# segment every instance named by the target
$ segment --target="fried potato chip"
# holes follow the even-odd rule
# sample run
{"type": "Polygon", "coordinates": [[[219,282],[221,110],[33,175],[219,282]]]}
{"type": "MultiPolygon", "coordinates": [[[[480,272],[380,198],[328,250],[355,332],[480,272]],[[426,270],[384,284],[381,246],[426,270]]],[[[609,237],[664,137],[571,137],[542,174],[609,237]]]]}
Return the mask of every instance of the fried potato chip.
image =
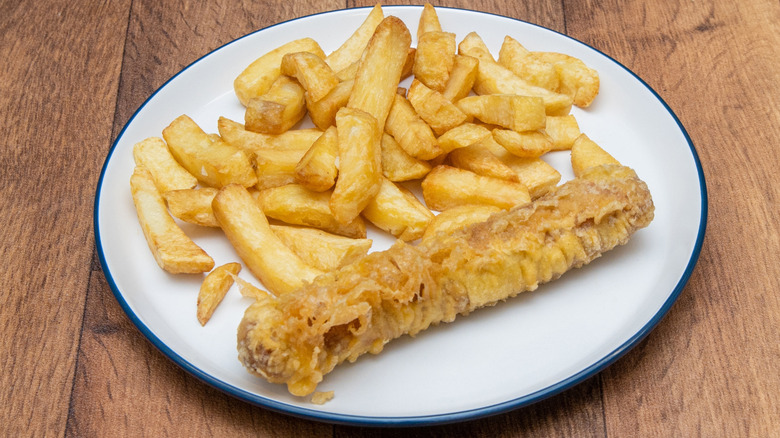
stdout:
{"type": "Polygon", "coordinates": [[[317,128],[324,131],[329,127],[335,125],[335,116],[339,109],[346,106],[350,97],[354,83],[354,79],[351,79],[338,83],[325,97],[315,102],[306,94],[306,104],[310,118],[317,128]]]}
{"type": "Polygon", "coordinates": [[[438,32],[442,31],[438,15],[434,7],[429,3],[425,3],[419,21],[417,35],[418,40],[424,34],[428,32],[438,32]]]}
{"type": "Polygon", "coordinates": [[[491,135],[491,131],[481,125],[470,123],[464,123],[447,131],[438,138],[439,145],[444,152],[449,152],[477,143],[491,135]]]}
{"type": "Polygon", "coordinates": [[[254,185],[257,180],[249,155],[243,150],[219,139],[214,142],[189,116],[183,115],[177,118],[167,127],[163,131],[163,136],[171,153],[178,162],[202,183],[215,187],[220,187],[231,184],[237,184],[247,187],[254,185]]]}
{"type": "Polygon", "coordinates": [[[491,205],[463,205],[454,207],[440,213],[434,217],[426,229],[422,237],[423,244],[434,236],[441,233],[448,234],[472,224],[486,221],[492,214],[501,211],[501,208],[491,205]]]}
{"type": "Polygon", "coordinates": [[[376,4],[372,9],[364,21],[344,43],[337,49],[326,57],[325,60],[332,70],[337,72],[359,61],[369,41],[373,35],[377,27],[384,17],[383,11],[380,4],[376,4]]]}
{"type": "Polygon", "coordinates": [[[448,157],[449,162],[455,167],[462,169],[471,171],[479,175],[487,176],[516,182],[520,180],[514,170],[508,166],[488,150],[478,143],[451,151],[448,157]]]}
{"type": "Polygon", "coordinates": [[[469,95],[475,82],[477,76],[478,60],[474,57],[463,55],[455,55],[453,59],[453,67],[450,73],[447,84],[442,94],[447,99],[454,103],[463,98],[469,95]]]}
{"type": "Polygon", "coordinates": [[[524,131],[544,129],[546,116],[543,98],[537,97],[502,94],[483,95],[465,97],[457,101],[456,105],[464,114],[478,119],[486,123],[503,127],[517,131],[524,131]]]}
{"type": "Polygon", "coordinates": [[[516,174],[520,182],[525,185],[528,189],[532,199],[536,199],[553,189],[561,181],[561,174],[552,166],[540,158],[522,158],[512,154],[502,146],[491,136],[478,144],[479,147],[489,151],[503,163],[512,169],[516,174]]]}
{"type": "Polygon", "coordinates": [[[438,92],[429,88],[418,80],[414,79],[409,89],[407,97],[412,106],[420,117],[430,126],[432,130],[437,136],[467,121],[468,117],[460,109],[438,92]]]}
{"type": "Polygon", "coordinates": [[[521,183],[479,175],[469,171],[445,165],[441,165],[434,168],[425,178],[422,182],[423,197],[428,207],[434,210],[444,211],[457,206],[473,204],[482,205],[492,205],[504,209],[530,202],[531,198],[526,187],[521,183]]]}
{"type": "Polygon", "coordinates": [[[281,75],[281,61],[285,54],[299,52],[310,52],[324,59],[324,53],[317,42],[310,38],[302,38],[285,44],[261,56],[244,69],[234,80],[234,88],[236,95],[242,104],[246,106],[251,99],[266,93],[273,83],[281,75]]]}
{"type": "Polygon", "coordinates": [[[381,132],[393,101],[408,54],[411,43],[411,37],[405,24],[398,17],[390,16],[383,19],[377,27],[375,32],[366,48],[356,74],[355,81],[348,104],[349,108],[361,110],[373,116],[381,132]]]}
{"type": "Polygon", "coordinates": [[[318,228],[331,233],[354,238],[366,238],[366,225],[361,215],[345,225],[337,222],[330,209],[329,202],[333,191],[317,192],[309,190],[297,183],[284,186],[266,189],[259,192],[257,201],[266,215],[271,218],[293,225],[298,225],[318,228]]]}
{"type": "Polygon", "coordinates": [[[304,90],[298,82],[286,76],[280,76],[271,86],[269,90],[261,96],[249,100],[245,113],[245,130],[266,134],[281,134],[296,125],[306,114],[304,90]]]}
{"type": "Polygon", "coordinates": [[[507,35],[504,39],[499,54],[498,63],[505,67],[530,84],[536,86],[544,88],[551,91],[557,91],[560,83],[558,74],[554,65],[550,63],[537,58],[521,44],[512,37],[507,35]]]}
{"type": "Polygon", "coordinates": [[[406,152],[391,135],[384,132],[381,143],[381,160],[383,176],[389,180],[395,182],[407,181],[422,178],[431,170],[431,166],[425,161],[416,159],[406,152]]]}
{"type": "Polygon", "coordinates": [[[208,274],[201,285],[197,299],[197,318],[202,327],[208,322],[216,309],[234,282],[234,277],[241,271],[241,264],[233,262],[222,265],[217,267],[208,274]]]}
{"type": "Polygon", "coordinates": [[[330,189],[334,186],[338,171],[336,166],[336,162],[338,157],[338,140],[336,126],[331,126],[318,138],[297,164],[295,168],[295,176],[298,183],[310,190],[321,192],[330,189]]]}
{"type": "Polygon", "coordinates": [[[579,107],[583,108],[589,106],[595,98],[599,91],[600,82],[598,72],[590,68],[580,59],[569,55],[551,52],[532,52],[533,56],[542,61],[548,62],[554,65],[560,81],[558,92],[569,96],[573,99],[573,103],[579,107]]]}
{"type": "Polygon", "coordinates": [[[144,167],[150,172],[159,191],[164,193],[170,190],[185,189],[194,188],[198,183],[197,178],[191,174],[175,160],[164,141],[156,137],[150,137],[134,145],[133,150],[133,155],[136,165],[144,167]]]}
{"type": "Polygon", "coordinates": [[[571,162],[575,177],[579,177],[588,168],[604,164],[621,164],[616,159],[602,148],[585,134],[581,134],[573,144],[571,150],[571,162]]]}
{"type": "Polygon", "coordinates": [[[339,82],[339,80],[325,61],[324,59],[310,52],[297,52],[285,54],[283,57],[280,68],[281,74],[293,77],[300,83],[309,95],[310,99],[315,102],[326,96],[339,82]]]}
{"type": "Polygon", "coordinates": [[[439,92],[443,92],[446,86],[450,73],[454,65],[454,58],[456,51],[456,41],[454,33],[437,31],[428,31],[419,36],[416,51],[413,68],[413,73],[416,79],[420,81],[428,87],[439,92]]]}
{"type": "Polygon", "coordinates": [[[300,258],[279,240],[270,228],[266,217],[257,202],[245,188],[237,185],[230,185],[221,189],[213,200],[212,207],[224,233],[248,268],[272,293],[279,295],[292,292],[322,273],[323,272],[304,263],[300,258]]]}
{"type": "Polygon", "coordinates": [[[221,137],[227,143],[252,153],[259,150],[267,150],[271,149],[280,150],[308,150],[314,142],[322,135],[322,131],[318,129],[300,129],[290,130],[278,135],[271,135],[258,133],[246,130],[244,125],[224,117],[218,118],[218,129],[221,137]]]}
{"type": "Polygon", "coordinates": [[[255,160],[257,176],[257,182],[256,186],[258,190],[281,186],[297,182],[297,166],[306,153],[308,149],[287,149],[283,150],[271,149],[255,151],[255,160]]]}
{"type": "Polygon", "coordinates": [[[434,215],[431,211],[427,208],[408,190],[382,177],[380,190],[364,209],[362,215],[368,220],[379,228],[404,241],[411,241],[420,238],[434,215]]]}
{"type": "Polygon", "coordinates": [[[372,245],[372,239],[350,238],[333,234],[314,228],[299,227],[280,225],[270,225],[276,236],[306,263],[318,269],[325,271],[336,269],[350,263],[366,254],[372,245]]]}
{"type": "Polygon", "coordinates": [[[511,153],[519,157],[539,157],[553,149],[553,144],[551,138],[545,133],[541,131],[533,131],[517,132],[512,130],[500,129],[495,129],[492,131],[494,139],[511,153]]]}
{"type": "Polygon", "coordinates": [[[396,94],[384,128],[410,156],[423,160],[428,160],[440,155],[442,151],[431,128],[417,113],[409,101],[400,94],[396,94]]]}
{"type": "Polygon", "coordinates": [[[339,157],[339,173],[330,202],[331,211],[338,222],[346,224],[355,219],[380,188],[381,170],[381,140],[382,132],[378,127],[376,119],[369,113],[355,109],[346,107],[339,110],[336,116],[337,141],[339,157]]]}
{"type": "Polygon", "coordinates": [[[186,222],[209,227],[219,227],[219,224],[214,215],[211,206],[212,200],[219,190],[215,188],[206,187],[202,188],[173,190],[163,193],[164,198],[166,201],[170,214],[179,219],[186,222]]]}
{"type": "Polygon", "coordinates": [[[173,274],[186,273],[201,273],[210,271],[214,265],[214,260],[185,234],[170,215],[163,199],[155,185],[152,175],[147,169],[137,166],[130,180],[131,193],[141,227],[149,247],[158,265],[166,271],[173,274]]]}
{"type": "Polygon", "coordinates": [[[569,150],[577,138],[581,133],[577,120],[573,115],[568,115],[564,116],[547,116],[544,130],[551,138],[553,145],[553,150],[569,150]]]}

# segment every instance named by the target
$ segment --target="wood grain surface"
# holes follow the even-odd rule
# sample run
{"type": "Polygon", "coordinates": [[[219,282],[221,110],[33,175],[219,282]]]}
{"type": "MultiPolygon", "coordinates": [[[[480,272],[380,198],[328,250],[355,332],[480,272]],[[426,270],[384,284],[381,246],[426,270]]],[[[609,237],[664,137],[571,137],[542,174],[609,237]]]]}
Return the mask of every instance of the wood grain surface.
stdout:
{"type": "Polygon", "coordinates": [[[644,341],[609,368],[568,391],[528,407],[492,417],[457,424],[411,429],[376,429],[332,425],[290,417],[239,401],[193,378],[156,350],[132,324],[113,296],[97,259],[92,223],[94,195],[102,164],[114,139],[139,105],[171,76],[204,54],[246,33],[295,17],[341,8],[373,5],[363,1],[178,1],[120,0],[111,2],[0,0],[0,197],[0,261],[0,324],[3,362],[0,377],[0,433],[4,436],[286,436],[325,437],[464,436],[487,437],[540,436],[677,436],[780,437],[780,224],[777,168],[780,137],[780,4],[776,1],[607,1],[499,0],[433,2],[437,6],[468,8],[514,17],[557,30],[597,48],[633,70],[661,95],[683,123],[698,150],[708,185],[709,221],[699,263],[670,313],[644,341]]]}

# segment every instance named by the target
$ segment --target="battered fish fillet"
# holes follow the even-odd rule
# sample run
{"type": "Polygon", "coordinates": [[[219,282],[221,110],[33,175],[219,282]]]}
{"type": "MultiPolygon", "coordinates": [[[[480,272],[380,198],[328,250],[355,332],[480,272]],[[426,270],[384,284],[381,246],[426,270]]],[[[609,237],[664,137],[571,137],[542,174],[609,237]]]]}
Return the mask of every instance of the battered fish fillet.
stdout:
{"type": "Polygon", "coordinates": [[[556,278],[573,267],[580,267],[618,245],[625,244],[633,232],[648,225],[653,217],[654,207],[648,188],[631,169],[617,165],[602,165],[591,169],[581,176],[562,185],[550,194],[524,206],[495,214],[486,221],[447,235],[440,234],[424,244],[413,246],[400,241],[386,251],[371,253],[352,264],[320,276],[294,293],[259,300],[247,309],[238,330],[238,357],[250,372],[276,383],[285,383],[292,394],[301,396],[311,394],[326,373],[345,360],[354,361],[364,353],[379,353],[388,341],[406,334],[413,336],[433,324],[449,322],[478,308],[494,304],[556,278]]]}

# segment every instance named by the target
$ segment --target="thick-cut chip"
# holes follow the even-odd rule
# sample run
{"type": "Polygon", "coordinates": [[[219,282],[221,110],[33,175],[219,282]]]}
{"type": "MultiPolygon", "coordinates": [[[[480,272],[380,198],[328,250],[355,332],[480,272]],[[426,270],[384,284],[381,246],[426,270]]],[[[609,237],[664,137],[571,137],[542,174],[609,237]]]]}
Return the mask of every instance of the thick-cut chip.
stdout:
{"type": "Polygon", "coordinates": [[[235,276],[241,271],[241,264],[233,262],[222,265],[216,268],[208,274],[201,285],[197,299],[197,318],[202,327],[207,323],[233,283],[235,276]]]}
{"type": "Polygon", "coordinates": [[[476,80],[478,70],[478,60],[473,57],[465,55],[455,55],[453,67],[450,73],[448,81],[442,95],[452,102],[456,102],[464,97],[468,96],[476,80]]]}
{"type": "Polygon", "coordinates": [[[170,190],[185,189],[189,189],[195,187],[198,183],[197,178],[191,174],[175,160],[164,141],[157,137],[150,137],[134,145],[133,150],[133,154],[136,165],[146,168],[152,176],[159,191],[164,193],[170,190]]]}
{"type": "Polygon", "coordinates": [[[218,189],[207,187],[202,188],[173,190],[163,193],[166,202],[171,215],[183,221],[203,226],[214,227],[219,227],[219,224],[214,215],[211,206],[212,200],[217,193],[218,189]]]}
{"type": "Polygon", "coordinates": [[[590,68],[580,59],[569,55],[551,52],[532,52],[534,57],[540,60],[551,63],[554,65],[560,81],[558,92],[572,97],[573,103],[579,107],[588,107],[595,98],[599,91],[600,82],[598,72],[590,68]]]}
{"type": "Polygon", "coordinates": [[[382,177],[381,188],[374,198],[370,201],[362,213],[365,218],[381,229],[404,241],[411,241],[420,238],[434,215],[431,211],[427,208],[408,190],[382,177]]]}
{"type": "Polygon", "coordinates": [[[486,123],[500,126],[517,131],[524,131],[541,129],[545,128],[545,110],[543,98],[538,97],[498,94],[482,95],[465,97],[457,101],[456,106],[467,115],[478,119],[486,123]]]}
{"type": "Polygon", "coordinates": [[[426,86],[421,81],[413,80],[408,92],[407,98],[417,113],[431,128],[437,136],[467,121],[468,117],[460,109],[447,99],[440,93],[426,86]]]}
{"type": "Polygon", "coordinates": [[[438,15],[434,7],[429,3],[425,3],[419,21],[417,33],[418,40],[424,33],[442,31],[438,15]]]}
{"type": "Polygon", "coordinates": [[[337,131],[335,126],[330,126],[318,139],[305,154],[298,163],[295,168],[295,175],[298,183],[311,190],[320,192],[331,189],[334,185],[338,171],[336,165],[338,154],[337,131]]]}
{"type": "Polygon", "coordinates": [[[569,113],[572,105],[572,98],[566,95],[553,92],[541,87],[534,86],[520,78],[508,69],[495,61],[482,40],[476,33],[472,32],[465,37],[459,45],[458,50],[459,54],[475,57],[479,60],[476,79],[473,89],[478,94],[511,94],[540,97],[544,99],[546,115],[565,115],[569,113]]]}
{"type": "Polygon", "coordinates": [[[383,176],[391,181],[398,182],[413,180],[422,178],[431,170],[431,166],[425,161],[419,160],[413,157],[406,152],[391,135],[384,132],[381,143],[381,159],[383,176]]]}
{"type": "Polygon", "coordinates": [[[571,149],[571,162],[575,177],[579,177],[588,168],[604,164],[621,164],[616,159],[602,148],[585,134],[581,134],[574,143],[571,149]]]}
{"type": "Polygon", "coordinates": [[[162,196],[156,187],[151,173],[143,167],[136,167],[130,181],[131,193],[141,227],[150,249],[156,261],[161,268],[172,274],[187,273],[201,273],[210,271],[214,265],[213,259],[184,233],[169,214],[162,196]]]}
{"type": "Polygon", "coordinates": [[[354,220],[380,188],[381,170],[381,140],[382,132],[378,126],[375,118],[369,113],[356,109],[345,107],[337,113],[336,118],[339,158],[339,175],[330,202],[331,211],[338,222],[346,224],[354,220]]]}
{"type": "Polygon", "coordinates": [[[347,107],[364,111],[371,115],[375,118],[380,131],[382,130],[396,94],[396,89],[401,77],[411,43],[411,37],[405,24],[398,17],[390,16],[382,20],[368,44],[356,74],[354,86],[347,107]]]}
{"type": "Polygon", "coordinates": [[[327,271],[335,269],[350,263],[366,254],[372,245],[372,239],[355,239],[333,234],[314,228],[297,227],[281,225],[270,225],[276,236],[306,263],[323,271],[327,271]]]}
{"type": "Polygon", "coordinates": [[[377,27],[384,17],[383,11],[380,4],[376,4],[363,22],[353,34],[337,49],[326,57],[325,60],[332,70],[337,72],[360,60],[363,52],[377,27]]]}
{"type": "Polygon", "coordinates": [[[388,133],[396,140],[403,150],[413,157],[423,160],[433,159],[443,153],[431,128],[417,113],[409,101],[404,97],[397,93],[394,98],[394,102],[388,115],[384,129],[388,133]]]}
{"type": "Polygon", "coordinates": [[[468,170],[480,175],[503,179],[511,181],[519,181],[516,173],[509,167],[487,149],[481,146],[481,142],[462,148],[456,149],[449,153],[448,159],[453,166],[466,170],[468,170]]]}
{"type": "Polygon", "coordinates": [[[255,158],[257,177],[257,182],[256,187],[260,190],[268,188],[277,187],[297,182],[297,174],[296,169],[298,164],[304,156],[308,149],[293,149],[281,150],[270,149],[255,151],[255,158]]]}
{"type": "Polygon", "coordinates": [[[257,180],[249,155],[243,150],[220,140],[213,141],[189,116],[183,115],[177,118],[167,127],[163,131],[163,136],[174,158],[186,169],[201,182],[209,186],[220,187],[231,184],[237,184],[247,187],[254,185],[257,180]]]}
{"type": "Polygon", "coordinates": [[[439,144],[442,150],[447,153],[479,142],[491,135],[491,131],[481,125],[470,123],[465,123],[453,128],[441,135],[438,139],[439,144]]]}
{"type": "Polygon", "coordinates": [[[406,60],[402,69],[401,76],[400,80],[403,80],[412,75],[413,73],[417,49],[413,47],[410,47],[407,52],[407,56],[406,60]]]}
{"type": "Polygon", "coordinates": [[[281,74],[293,77],[300,83],[309,95],[312,101],[317,101],[326,96],[339,82],[339,80],[325,61],[320,57],[309,52],[287,53],[282,59],[281,66],[281,74]]]}
{"type": "Polygon", "coordinates": [[[298,184],[292,184],[284,186],[263,190],[259,192],[257,201],[268,217],[290,224],[318,228],[331,233],[354,238],[366,238],[366,224],[360,215],[348,224],[340,224],[333,215],[330,209],[329,202],[333,191],[317,192],[309,190],[298,184]]]}
{"type": "Polygon", "coordinates": [[[538,59],[520,43],[513,38],[507,35],[505,37],[499,53],[498,63],[502,65],[530,84],[547,89],[551,91],[557,91],[559,86],[559,78],[555,68],[552,64],[538,59]]]}
{"type": "Polygon", "coordinates": [[[472,172],[444,165],[440,165],[433,169],[422,182],[423,196],[428,207],[434,210],[443,211],[457,206],[473,204],[484,205],[491,205],[505,209],[530,202],[531,198],[526,187],[521,183],[479,175],[472,172]]]}
{"type": "Polygon", "coordinates": [[[323,272],[306,264],[278,239],[271,229],[265,215],[251,194],[243,186],[231,185],[221,189],[213,200],[212,207],[224,233],[248,268],[271,292],[277,295],[292,292],[322,273],[323,272]]]}
{"type": "Polygon", "coordinates": [[[251,99],[248,103],[245,113],[245,128],[250,131],[266,134],[280,134],[288,130],[298,123],[306,114],[304,90],[299,83],[287,76],[280,76],[266,93],[259,97],[251,99]]]}
{"type": "Polygon", "coordinates": [[[253,153],[259,150],[267,150],[271,149],[282,150],[308,150],[314,142],[322,135],[322,131],[317,129],[300,129],[290,130],[281,134],[275,135],[262,134],[246,130],[244,125],[224,117],[218,118],[218,130],[223,140],[229,144],[253,153]]]}
{"type": "Polygon", "coordinates": [[[545,133],[541,131],[533,131],[517,132],[512,130],[498,129],[492,131],[494,139],[511,153],[519,157],[526,157],[528,158],[539,157],[553,149],[553,144],[551,138],[545,133]]]}
{"type": "Polygon", "coordinates": [[[443,93],[447,83],[449,76],[454,64],[454,58],[456,51],[456,41],[454,33],[437,31],[430,31],[424,33],[418,37],[417,49],[414,61],[413,72],[415,78],[430,88],[443,93]]]}
{"type": "Polygon", "coordinates": [[[302,38],[285,44],[263,55],[254,61],[239,74],[234,81],[234,90],[241,103],[246,106],[251,99],[260,96],[268,91],[272,84],[280,75],[281,61],[285,54],[305,51],[310,52],[320,57],[325,58],[324,52],[316,41],[310,38],[302,38]]]}
{"type": "Polygon", "coordinates": [[[550,136],[553,144],[553,150],[569,150],[577,138],[581,133],[577,120],[573,115],[568,115],[564,116],[547,116],[546,123],[544,131],[550,136]]]}
{"type": "Polygon", "coordinates": [[[540,158],[522,158],[512,154],[502,146],[491,136],[478,144],[479,147],[489,151],[516,173],[519,181],[527,187],[532,198],[535,199],[554,189],[561,179],[561,174],[552,166],[540,158]]]}
{"type": "Polygon", "coordinates": [[[347,105],[351,94],[354,83],[354,79],[350,79],[339,83],[333,88],[330,93],[321,99],[315,102],[306,94],[306,103],[310,118],[316,127],[324,131],[329,127],[335,125],[335,116],[339,109],[347,105]]]}
{"type": "Polygon", "coordinates": [[[433,218],[422,237],[423,242],[427,241],[437,234],[442,233],[449,234],[459,229],[475,223],[485,222],[493,213],[503,210],[498,207],[490,205],[461,205],[463,206],[454,207],[440,213],[433,218]]]}

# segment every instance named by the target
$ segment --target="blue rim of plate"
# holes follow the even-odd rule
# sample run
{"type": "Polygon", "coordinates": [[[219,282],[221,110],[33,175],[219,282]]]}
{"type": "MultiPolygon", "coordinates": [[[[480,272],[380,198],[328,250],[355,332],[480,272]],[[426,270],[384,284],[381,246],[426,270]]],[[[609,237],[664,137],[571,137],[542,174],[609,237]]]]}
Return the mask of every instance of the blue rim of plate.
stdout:
{"type": "MultiPolygon", "coordinates": [[[[616,361],[640,342],[656,327],[671,308],[690,278],[700,254],[705,234],[708,214],[708,203],[706,183],[700,160],[689,134],[670,107],[653,88],[632,71],[608,55],[589,45],[557,31],[539,25],[514,18],[491,13],[451,7],[437,6],[437,9],[447,9],[504,18],[547,30],[594,50],[628,72],[660,102],[678,126],[688,145],[697,171],[701,195],[701,210],[699,227],[695,244],[686,268],[673,290],[656,314],[638,331],[621,345],[599,360],[575,374],[543,389],[502,403],[450,413],[416,416],[386,417],[363,416],[325,412],[290,405],[267,398],[226,383],[203,371],[185,359],[161,341],[159,337],[140,320],[124,298],[107,267],[100,234],[100,226],[98,216],[100,197],[106,170],[117,145],[127,128],[153,97],[183,72],[218,50],[261,31],[295,21],[315,16],[351,10],[371,9],[371,7],[350,8],[323,12],[300,17],[277,23],[250,33],[229,42],[200,57],[170,78],[149,96],[133,114],[112,144],[104,163],[96,189],[93,217],[96,245],[102,269],[116,299],[130,320],[155,347],[180,367],[202,381],[227,394],[255,405],[277,412],[311,420],[347,425],[388,427],[417,426],[453,423],[496,415],[527,406],[558,394],[592,377],[616,361]]],[[[382,9],[421,9],[421,6],[383,6],[382,9]]]]}

